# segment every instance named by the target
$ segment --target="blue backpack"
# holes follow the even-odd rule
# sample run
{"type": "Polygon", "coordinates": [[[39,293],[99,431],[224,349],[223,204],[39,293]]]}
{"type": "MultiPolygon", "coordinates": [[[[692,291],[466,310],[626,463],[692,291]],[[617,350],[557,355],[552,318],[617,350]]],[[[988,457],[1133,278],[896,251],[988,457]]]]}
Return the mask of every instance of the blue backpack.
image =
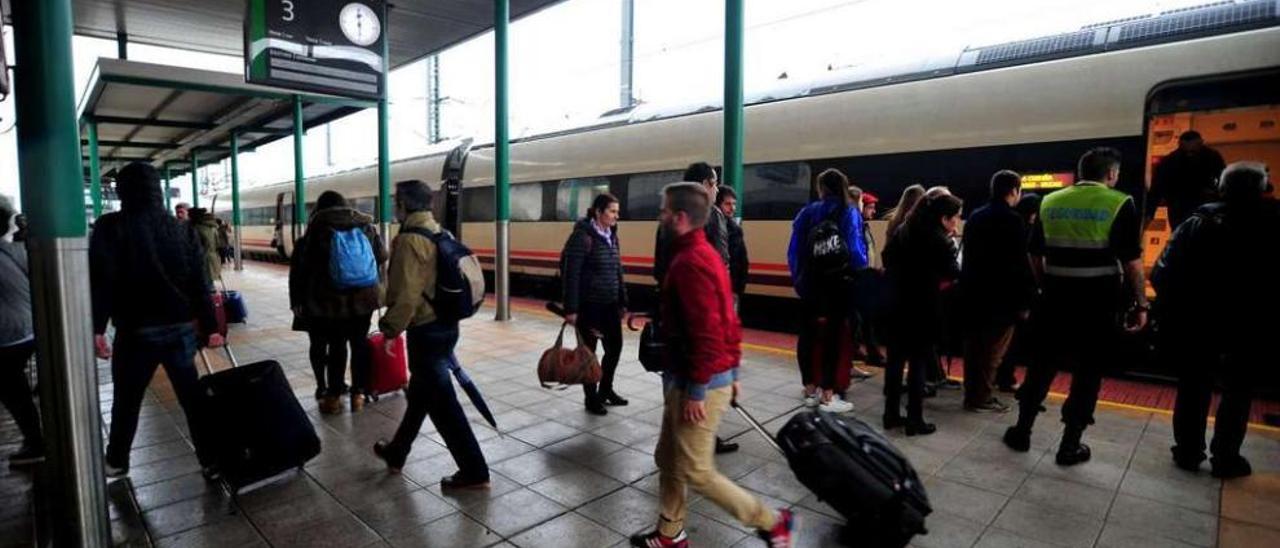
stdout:
{"type": "Polygon", "coordinates": [[[482,307],[485,295],[485,282],[482,268],[477,258],[471,250],[447,231],[434,232],[418,227],[401,228],[401,234],[415,234],[430,239],[436,247],[437,255],[437,275],[434,299],[428,298],[438,320],[444,323],[454,323],[472,316],[482,307]]]}
{"type": "Polygon", "coordinates": [[[334,230],[330,251],[329,270],[331,279],[335,287],[340,290],[345,290],[372,287],[378,283],[378,271],[372,247],[361,226],[345,230],[334,230]]]}

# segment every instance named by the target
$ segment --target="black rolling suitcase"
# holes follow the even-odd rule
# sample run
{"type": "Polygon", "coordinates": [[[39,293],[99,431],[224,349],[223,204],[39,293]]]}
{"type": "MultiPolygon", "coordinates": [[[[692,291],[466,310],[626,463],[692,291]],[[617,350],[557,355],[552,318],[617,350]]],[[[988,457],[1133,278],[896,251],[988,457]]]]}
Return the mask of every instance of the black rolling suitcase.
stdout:
{"type": "Polygon", "coordinates": [[[236,492],[245,492],[273,481],[284,474],[302,466],[320,453],[321,443],[307,415],[295,396],[279,363],[271,360],[239,366],[229,347],[225,347],[233,368],[215,373],[211,373],[207,356],[200,350],[208,373],[199,380],[202,393],[205,397],[205,414],[201,422],[208,430],[208,439],[213,448],[211,452],[224,481],[236,492]]]}
{"type": "Polygon", "coordinates": [[[804,411],[793,416],[779,432],[776,440],[744,409],[734,401],[733,406],[752,427],[785,455],[798,480],[848,520],[848,537],[858,546],[904,547],[914,535],[927,533],[924,519],[932,510],[924,487],[910,463],[885,437],[860,420],[850,417],[842,417],[820,411],[804,411]]]}

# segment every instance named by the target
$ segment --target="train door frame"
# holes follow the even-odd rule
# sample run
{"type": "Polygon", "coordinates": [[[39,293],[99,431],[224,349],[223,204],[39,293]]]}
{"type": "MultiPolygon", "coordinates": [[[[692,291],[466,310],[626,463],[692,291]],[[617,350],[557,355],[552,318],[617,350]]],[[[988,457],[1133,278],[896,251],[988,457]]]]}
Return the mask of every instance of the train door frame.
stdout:
{"type": "Polygon", "coordinates": [[[443,166],[441,176],[442,185],[441,190],[445,198],[442,218],[445,228],[453,233],[457,238],[461,239],[462,221],[460,217],[460,210],[461,192],[466,164],[473,141],[471,138],[466,138],[456,147],[449,152],[443,166]]]}

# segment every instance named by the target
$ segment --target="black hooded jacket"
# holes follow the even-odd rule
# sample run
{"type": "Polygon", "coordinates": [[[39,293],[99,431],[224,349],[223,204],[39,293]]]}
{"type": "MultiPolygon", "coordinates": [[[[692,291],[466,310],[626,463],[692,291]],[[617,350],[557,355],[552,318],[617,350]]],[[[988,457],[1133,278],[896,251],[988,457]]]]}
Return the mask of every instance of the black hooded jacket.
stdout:
{"type": "Polygon", "coordinates": [[[158,175],[150,165],[132,164],[121,171],[117,187],[123,211],[106,214],[97,220],[91,236],[89,248],[94,330],[95,334],[103,334],[111,321],[118,331],[188,323],[198,319],[204,333],[216,332],[217,324],[211,298],[212,286],[204,265],[203,250],[194,229],[170,215],[164,210],[158,175]]]}

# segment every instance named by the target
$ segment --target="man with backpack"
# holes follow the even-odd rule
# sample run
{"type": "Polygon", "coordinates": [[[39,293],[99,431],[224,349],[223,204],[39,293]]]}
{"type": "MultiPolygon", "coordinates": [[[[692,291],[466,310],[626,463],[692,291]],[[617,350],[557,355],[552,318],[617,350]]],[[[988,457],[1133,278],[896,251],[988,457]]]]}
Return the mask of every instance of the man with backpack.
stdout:
{"type": "Polygon", "coordinates": [[[334,191],[326,191],[317,198],[315,210],[306,226],[306,232],[295,245],[291,260],[289,283],[290,307],[295,316],[293,329],[309,333],[309,360],[316,377],[320,412],[326,414],[340,413],[342,406],[341,397],[344,392],[348,354],[351,362],[350,409],[359,412],[364,405],[370,372],[371,358],[367,341],[372,313],[382,305],[380,269],[388,260],[381,240],[373,226],[373,218],[351,207],[342,195],[334,191]]]}
{"type": "Polygon", "coordinates": [[[849,322],[853,275],[868,264],[860,211],[848,204],[849,180],[840,170],[827,169],[816,177],[819,200],[809,204],[798,213],[794,221],[788,252],[788,263],[795,289],[803,304],[804,312],[797,347],[797,357],[804,389],[804,405],[835,413],[850,412],[854,407],[837,394],[847,388],[852,358],[849,322]]]}
{"type": "Polygon", "coordinates": [[[1260,382],[1263,364],[1274,364],[1275,352],[1270,345],[1280,324],[1273,315],[1280,302],[1268,285],[1280,274],[1280,261],[1274,251],[1280,247],[1280,219],[1274,202],[1263,198],[1270,189],[1265,165],[1257,162],[1235,162],[1223,170],[1218,187],[1224,200],[1201,206],[1177,228],[1156,265],[1152,277],[1162,311],[1161,334],[1167,355],[1175,361],[1180,378],[1173,417],[1174,439],[1173,460],[1179,468],[1195,472],[1205,458],[1205,430],[1216,377],[1223,384],[1212,443],[1212,475],[1223,479],[1251,475],[1251,464],[1239,453],[1247,428],[1254,386],[1260,382]]]}
{"type": "Polygon", "coordinates": [[[393,241],[386,298],[387,310],[379,325],[387,343],[384,350],[390,355],[393,342],[403,333],[407,333],[407,348],[411,380],[406,390],[407,408],[393,440],[376,442],[373,451],[395,474],[401,470],[424,421],[429,416],[457,464],[458,472],[441,480],[442,489],[483,489],[489,486],[489,469],[472,429],[454,391],[450,368],[453,352],[459,337],[459,320],[472,315],[478,306],[475,297],[483,298],[483,286],[476,295],[474,281],[483,279],[473,256],[436,222],[432,213],[432,192],[424,181],[411,180],[396,183],[396,215],[401,224],[400,234],[393,241]],[[466,252],[465,262],[457,255],[466,252]]]}

